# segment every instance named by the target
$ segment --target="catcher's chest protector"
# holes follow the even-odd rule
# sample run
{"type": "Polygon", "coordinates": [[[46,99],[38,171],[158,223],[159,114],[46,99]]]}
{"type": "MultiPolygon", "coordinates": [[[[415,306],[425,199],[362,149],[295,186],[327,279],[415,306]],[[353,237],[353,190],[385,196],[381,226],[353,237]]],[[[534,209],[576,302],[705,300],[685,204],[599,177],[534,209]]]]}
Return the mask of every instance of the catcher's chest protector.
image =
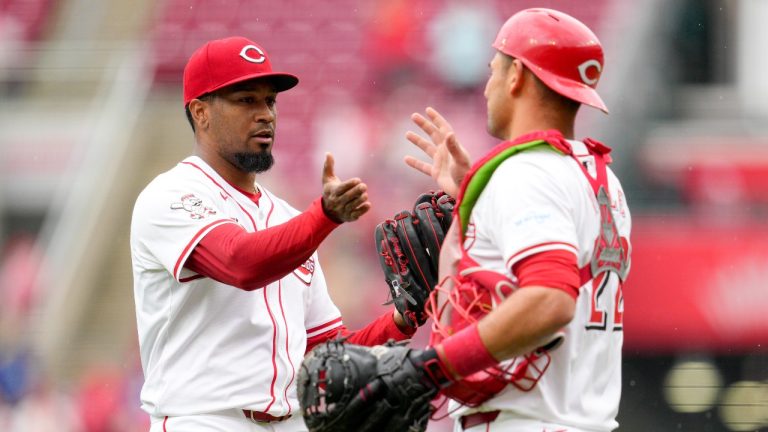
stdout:
{"type": "MultiPolygon", "coordinates": [[[[461,255],[457,268],[457,275],[451,277],[450,283],[441,282],[447,289],[436,288],[429,301],[429,312],[433,319],[433,324],[430,345],[434,345],[463,328],[478,321],[488,313],[516,288],[506,276],[480,267],[469,255],[464,247],[464,241],[471,212],[479,197],[494,172],[504,160],[522,151],[542,145],[549,145],[559,152],[573,157],[584,172],[594,192],[600,207],[602,229],[590,264],[581,269],[581,284],[585,283],[600,272],[615,271],[623,281],[628,271],[628,245],[622,243],[611,215],[608,191],[606,164],[610,162],[609,148],[595,141],[585,139],[585,144],[596,162],[596,179],[592,176],[573,154],[570,144],[559,132],[554,130],[537,132],[523,136],[513,142],[502,143],[482,159],[475,164],[463,181],[458,197],[454,217],[458,224],[461,255]]],[[[534,388],[548,368],[551,358],[548,351],[560,341],[557,337],[549,344],[531,353],[474,374],[442,391],[445,395],[467,406],[477,406],[494,396],[510,383],[523,392],[534,388]]]]}

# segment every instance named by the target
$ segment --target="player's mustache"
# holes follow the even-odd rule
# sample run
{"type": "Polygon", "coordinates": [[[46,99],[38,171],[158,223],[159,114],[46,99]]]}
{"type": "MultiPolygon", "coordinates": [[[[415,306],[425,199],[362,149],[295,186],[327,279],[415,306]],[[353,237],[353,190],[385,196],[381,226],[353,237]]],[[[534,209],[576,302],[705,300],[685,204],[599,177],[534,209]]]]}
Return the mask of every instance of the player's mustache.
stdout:
{"type": "Polygon", "coordinates": [[[250,136],[255,137],[257,136],[262,137],[266,137],[273,138],[274,136],[274,129],[271,127],[267,127],[265,128],[261,128],[251,133],[250,136]]]}

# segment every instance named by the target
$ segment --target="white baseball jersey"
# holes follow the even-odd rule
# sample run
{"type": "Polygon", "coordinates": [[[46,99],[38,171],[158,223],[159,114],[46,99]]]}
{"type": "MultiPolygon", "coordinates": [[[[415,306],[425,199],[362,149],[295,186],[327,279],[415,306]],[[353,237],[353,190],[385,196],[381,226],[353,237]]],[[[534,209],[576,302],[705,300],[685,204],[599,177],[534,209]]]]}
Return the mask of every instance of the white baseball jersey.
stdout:
{"type": "Polygon", "coordinates": [[[201,159],[193,155],[153,180],[138,197],[134,210],[131,229],[131,243],[136,311],[142,364],[146,381],[141,393],[142,408],[154,417],[187,415],[239,408],[265,412],[278,417],[298,411],[295,382],[305,351],[307,338],[342,326],[340,312],[330,299],[316,253],[303,265],[290,274],[262,288],[249,292],[203,277],[183,267],[195,245],[212,229],[222,224],[239,224],[250,233],[283,223],[299,212],[261,187],[262,195],[258,205],[229,184],[201,159]]]}
{"type": "MultiPolygon", "coordinates": [[[[584,172],[572,157],[560,154],[546,144],[523,151],[505,160],[496,170],[472,210],[464,243],[470,257],[483,266],[513,278],[510,270],[515,263],[530,255],[545,251],[564,250],[576,254],[579,268],[589,264],[601,229],[600,206],[584,172]]],[[[607,271],[580,287],[574,319],[565,329],[564,343],[551,353],[552,361],[542,378],[531,391],[524,392],[511,385],[481,406],[479,410],[502,410],[505,418],[537,419],[545,422],[591,431],[607,431],[615,429],[621,389],[621,365],[623,301],[620,282],[616,273],[607,271]]],[[[619,180],[608,170],[608,179],[611,211],[619,234],[627,246],[631,225],[630,215],[619,180]]],[[[574,153],[595,177],[595,163],[582,142],[569,141],[574,149],[574,153]]],[[[453,415],[458,417],[470,411],[460,407],[453,415]]]]}

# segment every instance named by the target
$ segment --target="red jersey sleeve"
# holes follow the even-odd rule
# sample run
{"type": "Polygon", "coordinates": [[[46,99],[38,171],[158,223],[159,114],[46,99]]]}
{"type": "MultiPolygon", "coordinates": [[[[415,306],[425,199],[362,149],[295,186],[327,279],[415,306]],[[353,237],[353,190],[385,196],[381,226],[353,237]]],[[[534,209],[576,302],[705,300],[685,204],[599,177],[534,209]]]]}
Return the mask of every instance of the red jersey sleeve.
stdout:
{"type": "Polygon", "coordinates": [[[338,224],[327,217],[322,208],[321,200],[318,199],[304,212],[282,224],[255,232],[248,232],[237,224],[223,224],[213,229],[201,239],[185,263],[185,267],[199,274],[245,290],[253,290],[264,286],[281,278],[295,269],[307,260],[338,224]]]}
{"type": "Polygon", "coordinates": [[[580,275],[576,255],[569,251],[563,250],[552,250],[534,254],[519,261],[512,267],[512,273],[518,278],[518,286],[522,288],[529,286],[543,286],[563,290],[576,300],[580,286],[580,275]]]}

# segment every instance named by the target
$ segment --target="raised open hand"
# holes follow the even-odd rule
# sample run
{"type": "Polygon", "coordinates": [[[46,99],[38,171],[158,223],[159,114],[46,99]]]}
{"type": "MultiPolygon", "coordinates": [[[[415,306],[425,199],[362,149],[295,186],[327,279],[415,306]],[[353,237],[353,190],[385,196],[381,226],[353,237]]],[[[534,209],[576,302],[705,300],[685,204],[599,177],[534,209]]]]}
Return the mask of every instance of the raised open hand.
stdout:
{"type": "Polygon", "coordinates": [[[429,106],[426,110],[427,118],[417,113],[412,114],[411,119],[423,131],[431,138],[428,140],[411,131],[406,132],[406,139],[417,146],[428,156],[432,159],[432,163],[425,162],[410,156],[405,156],[405,161],[407,165],[433,178],[441,189],[455,198],[462,180],[471,167],[471,161],[468,152],[459,143],[450,124],[434,109],[429,106]]]}
{"type": "Polygon", "coordinates": [[[368,200],[367,189],[367,185],[358,178],[353,178],[342,182],[334,173],[334,160],[331,153],[326,153],[322,176],[323,190],[322,202],[324,210],[327,216],[337,222],[349,222],[354,221],[371,209],[371,204],[368,200]]]}

